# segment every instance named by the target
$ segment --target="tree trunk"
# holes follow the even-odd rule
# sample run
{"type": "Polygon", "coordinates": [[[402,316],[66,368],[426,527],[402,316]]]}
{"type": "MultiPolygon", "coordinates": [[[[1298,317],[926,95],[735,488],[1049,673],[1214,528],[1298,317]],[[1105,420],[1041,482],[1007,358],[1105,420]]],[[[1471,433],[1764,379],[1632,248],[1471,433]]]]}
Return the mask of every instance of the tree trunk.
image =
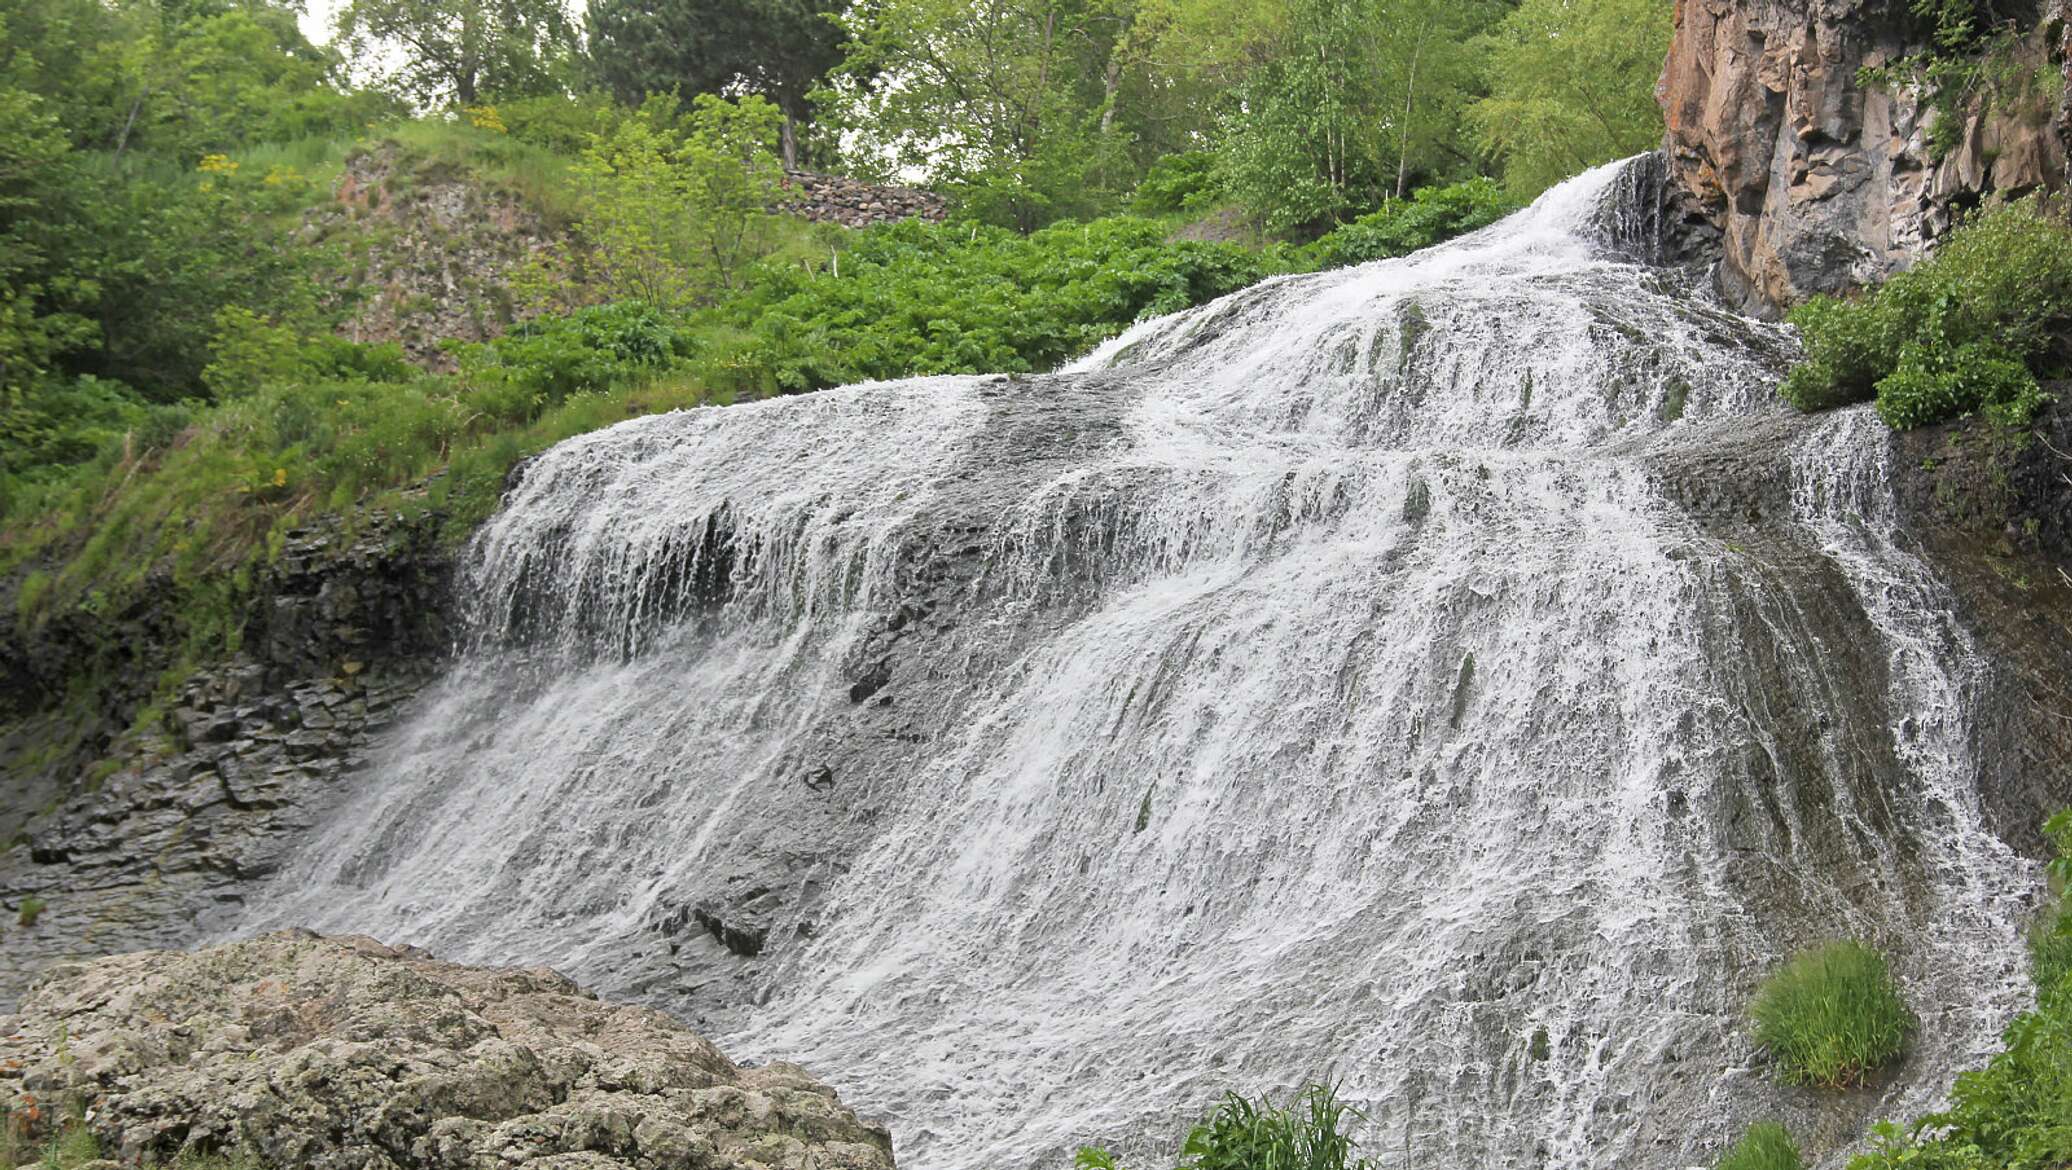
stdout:
{"type": "Polygon", "coordinates": [[[1413,51],[1407,78],[1403,120],[1399,133],[1398,154],[1398,170],[1395,188],[1395,197],[1398,201],[1404,198],[1407,179],[1408,138],[1413,110],[1416,78],[1424,38],[1421,32],[1413,51]]]}
{"type": "Polygon", "coordinates": [[[133,129],[142,107],[150,92],[148,87],[139,93],[131,108],[120,132],[113,157],[115,165],[119,167],[124,155],[133,129]]]}
{"type": "Polygon", "coordinates": [[[785,112],[780,139],[783,167],[788,172],[798,170],[797,118],[793,113],[785,112]]]}
{"type": "Polygon", "coordinates": [[[1121,74],[1121,62],[1118,55],[1112,49],[1104,75],[1104,101],[1100,124],[1100,134],[1105,137],[1112,133],[1121,74]]]}

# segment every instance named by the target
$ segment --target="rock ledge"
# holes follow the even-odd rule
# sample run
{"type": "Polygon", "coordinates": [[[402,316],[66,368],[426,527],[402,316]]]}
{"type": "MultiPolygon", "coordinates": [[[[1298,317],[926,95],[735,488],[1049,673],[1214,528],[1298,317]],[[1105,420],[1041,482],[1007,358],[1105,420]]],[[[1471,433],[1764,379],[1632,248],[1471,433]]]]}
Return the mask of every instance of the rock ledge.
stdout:
{"type": "Polygon", "coordinates": [[[766,1168],[776,1170],[892,1170],[891,1141],[885,1129],[861,1121],[826,1087],[792,1064],[744,1070],[668,1016],[649,1009],[605,1004],[549,969],[489,970],[436,961],[415,948],[393,948],[364,937],[323,937],[297,930],[193,952],[142,952],[50,969],[14,1017],[0,1017],[0,1098],[19,1118],[80,1106],[105,1149],[130,1164],[187,1151],[235,1153],[266,1165],[334,1169],[539,1167],[561,1170],[766,1168]]]}

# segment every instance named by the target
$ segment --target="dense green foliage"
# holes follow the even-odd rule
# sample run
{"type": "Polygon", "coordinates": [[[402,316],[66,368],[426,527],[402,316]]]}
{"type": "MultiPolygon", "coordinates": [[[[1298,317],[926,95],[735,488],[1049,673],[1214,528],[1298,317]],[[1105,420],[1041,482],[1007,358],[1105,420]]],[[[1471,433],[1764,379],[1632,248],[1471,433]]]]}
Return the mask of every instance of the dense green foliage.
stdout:
{"type": "Polygon", "coordinates": [[[338,11],[337,26],[341,39],[359,61],[383,63],[386,85],[424,105],[450,100],[464,107],[487,101],[559,93],[572,78],[577,42],[575,26],[560,0],[350,0],[338,11]]]}
{"type": "MultiPolygon", "coordinates": [[[[1267,1097],[1253,1099],[1229,1092],[1205,1119],[1191,1128],[1183,1143],[1179,1170],[1368,1170],[1372,1163],[1356,1156],[1354,1144],[1344,1131],[1345,1123],[1359,1114],[1339,1099],[1333,1086],[1311,1083],[1280,1104],[1267,1097]]],[[[1074,1161],[1079,1170],[1120,1170],[1117,1160],[1104,1149],[1082,1147],[1074,1161]]]]}
{"type": "Polygon", "coordinates": [[[748,295],[723,305],[722,318],[754,340],[738,356],[736,365],[753,370],[749,391],[800,391],[857,381],[929,373],[1025,372],[1047,369],[1086,351],[1133,320],[1198,304],[1302,263],[1287,251],[1261,254],[1235,245],[1168,241],[1161,226],[1148,220],[1119,218],[1049,228],[1025,237],[1003,229],[911,223],[876,228],[861,234],[842,255],[839,276],[788,269],[767,272],[748,295]]]}
{"type": "MultiPolygon", "coordinates": [[[[109,446],[70,476],[33,490],[17,510],[10,561],[42,547],[69,548],[70,556],[48,568],[38,590],[43,604],[84,604],[144,585],[154,573],[169,572],[173,585],[204,600],[235,579],[274,534],[317,508],[344,511],[373,494],[427,482],[429,488],[397,503],[440,506],[461,526],[487,514],[513,461],[549,443],[645,409],[694,404],[702,395],[688,386],[657,381],[680,368],[691,345],[660,313],[637,306],[607,306],[541,322],[486,345],[462,347],[457,375],[431,375],[406,364],[392,347],[357,346],[328,337],[302,339],[249,319],[226,322],[225,358],[210,370],[223,396],[213,408],[190,407],[159,432],[109,446]]],[[[235,630],[209,624],[212,614],[193,614],[197,651],[235,642],[235,630]]]]}
{"type": "Polygon", "coordinates": [[[1451,185],[1426,187],[1417,191],[1412,199],[1394,201],[1327,234],[1315,244],[1319,259],[1328,266],[1357,263],[1408,254],[1494,222],[1518,207],[1493,180],[1478,178],[1451,185]]]}
{"type": "Polygon", "coordinates": [[[1489,95],[1469,109],[1469,120],[1487,149],[1503,161],[1504,178],[1514,194],[1525,197],[1593,165],[1658,147],[1663,132],[1653,89],[1671,27],[1671,12],[1652,0],[1523,0],[1481,43],[1488,54],[1489,95]]]}
{"type": "Polygon", "coordinates": [[[1872,1151],[1852,1160],[1849,1170],[2052,1170],[2072,1163],[2072,899],[2067,892],[2072,880],[2072,813],[2059,813],[2045,827],[2056,853],[2049,869],[2056,900],[2050,914],[2031,937],[2032,974],[2037,990],[2037,1006],[2014,1019],[2003,1035],[2004,1049],[1984,1068],[1959,1075],[1949,1108],[1903,1127],[1887,1121],[1874,1129],[1872,1151]]]}
{"type": "Polygon", "coordinates": [[[798,137],[813,118],[812,94],[822,78],[844,59],[845,35],[835,17],[844,6],[818,0],[590,0],[586,13],[592,75],[622,102],[632,107],[660,94],[716,94],[737,84],[777,105],[784,117],[783,154],[788,166],[799,162],[798,137]]]}
{"type": "Polygon", "coordinates": [[[1753,1124],[1740,1140],[1718,1162],[1715,1170],[1801,1170],[1802,1163],[1798,1147],[1784,1127],[1771,1121],[1753,1124]]]}
{"type": "Polygon", "coordinates": [[[1149,207],[1172,207],[1159,161],[1177,154],[1268,232],[1311,235],[1426,185],[1473,177],[1495,160],[1513,194],[1523,198],[1584,167],[1650,148],[1661,134],[1651,92],[1669,36],[1671,6],[1659,0],[1532,1],[1516,8],[1496,0],[1280,0],[1266,5],[1217,0],[885,0],[844,14],[849,51],[818,97],[827,121],[848,146],[847,163],[861,170],[918,169],[954,192],[972,216],[1025,230],[1062,218],[1090,218],[1115,209],[1141,179],[1153,180],[1149,207]]]}
{"type": "Polygon", "coordinates": [[[1894,428],[1910,428],[1977,411],[2004,425],[2024,425],[2046,398],[2039,380],[2063,376],[2068,358],[2066,329],[2072,322],[2072,227],[2036,201],[2027,201],[1987,211],[1951,234],[1931,259],[1853,302],[1817,296],[1790,314],[1803,333],[1806,355],[1780,389],[1799,408],[1813,410],[1875,398],[1878,414],[1894,428]]]}
{"type": "Polygon", "coordinates": [[[1915,1023],[1881,954],[1863,943],[1847,940],[1822,945],[1795,956],[1760,985],[1752,1008],[1755,1040],[1772,1054],[1779,1079],[1788,1083],[1840,1089],[1855,1084],[1899,1055],[1915,1023]]]}

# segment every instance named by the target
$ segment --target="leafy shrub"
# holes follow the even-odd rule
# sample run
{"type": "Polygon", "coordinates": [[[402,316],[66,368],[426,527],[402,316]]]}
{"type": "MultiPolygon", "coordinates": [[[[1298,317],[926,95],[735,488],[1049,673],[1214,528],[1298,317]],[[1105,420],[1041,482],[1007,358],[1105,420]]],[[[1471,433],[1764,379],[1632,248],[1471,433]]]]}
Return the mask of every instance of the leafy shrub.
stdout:
{"type": "Polygon", "coordinates": [[[1445,186],[1430,186],[1417,190],[1411,199],[1394,201],[1319,238],[1312,247],[1324,268],[1406,255],[1494,222],[1519,207],[1494,180],[1480,177],[1445,186]]]}
{"type": "Polygon", "coordinates": [[[1787,1082],[1840,1089],[1856,1083],[1900,1054],[1914,1021],[1880,953],[1857,941],[1838,941],[1799,954],[1761,984],[1754,1002],[1755,1039],[1777,1059],[1780,1079],[1787,1082]]]}
{"type": "Polygon", "coordinates": [[[1981,410],[2000,425],[2024,425],[2047,399],[2038,381],[2066,372],[2068,326],[2072,326],[2072,228],[2033,199],[1994,209],[1953,232],[1933,257],[1855,302],[1818,296],[1789,314],[1804,337],[1805,356],[1779,389],[1785,398],[1802,409],[1815,410],[1875,398],[1880,416],[1892,427],[1906,429],[1981,410]]]}
{"type": "Polygon", "coordinates": [[[183,407],[147,404],[121,384],[85,376],[74,379],[49,378],[37,381],[13,398],[0,397],[0,505],[5,505],[8,483],[45,480],[89,460],[111,444],[120,443],[125,435],[154,429],[160,419],[185,417],[183,407]]]}
{"type": "Polygon", "coordinates": [[[1222,196],[1215,177],[1215,155],[1210,151],[1196,150],[1162,156],[1151,164],[1137,186],[1130,205],[1132,212],[1153,215],[1202,210],[1211,206],[1222,196]]]}
{"type": "Polygon", "coordinates": [[[492,342],[455,346],[462,379],[473,393],[473,403],[508,421],[527,421],[576,394],[613,391],[657,376],[690,355],[689,337],[658,309],[640,302],[623,302],[580,309],[565,316],[547,316],[524,323],[492,342]]]}
{"type": "Polygon", "coordinates": [[[938,373],[1025,372],[1047,369],[1086,351],[1136,320],[1200,304],[1299,263],[1285,252],[1256,252],[1231,244],[1166,241],[1163,225],[1148,220],[1122,217],[1049,227],[1027,236],[974,224],[933,225],[910,221],[860,232],[840,259],[839,274],[767,268],[747,292],[705,319],[752,336],[754,345],[730,350],[731,379],[753,381],[766,391],[799,392],[865,380],[938,373]]]}
{"type": "Polygon", "coordinates": [[[1342,1128],[1347,1116],[1359,1116],[1338,1099],[1334,1087],[1312,1083],[1282,1106],[1266,1098],[1255,1101],[1229,1093],[1206,1120],[1193,1127],[1183,1145],[1183,1170],[1363,1170],[1371,1164],[1365,1159],[1353,1157],[1353,1144],[1342,1128]]]}
{"type": "Polygon", "coordinates": [[[25,619],[98,597],[118,601],[164,573],[175,591],[174,610],[196,654],[234,647],[235,594],[273,535],[318,510],[346,512],[371,497],[431,482],[415,503],[443,507],[455,529],[464,530],[492,510],[511,464],[555,441],[638,414],[702,402],[701,389],[663,381],[691,350],[687,337],[657,311],[638,304],[601,306],[535,323],[491,343],[459,347],[461,372],[440,377],[401,363],[388,347],[357,346],[329,337],[299,339],[254,319],[232,318],[231,340],[212,367],[226,379],[222,402],[190,413],[177,433],[141,427],[62,478],[9,499],[0,570],[40,555],[53,566],[22,602],[25,619]],[[262,360],[255,337],[280,348],[262,360]]]}
{"type": "Polygon", "coordinates": [[[40,897],[29,895],[21,900],[18,911],[18,924],[24,928],[33,928],[48,904],[40,897]]]}
{"type": "Polygon", "coordinates": [[[599,95],[572,96],[556,93],[542,96],[501,100],[492,109],[510,137],[562,156],[578,156],[596,137],[609,135],[624,115],[620,108],[599,95]]]}
{"type": "Polygon", "coordinates": [[[1753,1124],[1740,1140],[1726,1153],[1717,1166],[1717,1170],[1801,1170],[1802,1164],[1798,1147],[1784,1127],[1771,1121],[1753,1124]]]}

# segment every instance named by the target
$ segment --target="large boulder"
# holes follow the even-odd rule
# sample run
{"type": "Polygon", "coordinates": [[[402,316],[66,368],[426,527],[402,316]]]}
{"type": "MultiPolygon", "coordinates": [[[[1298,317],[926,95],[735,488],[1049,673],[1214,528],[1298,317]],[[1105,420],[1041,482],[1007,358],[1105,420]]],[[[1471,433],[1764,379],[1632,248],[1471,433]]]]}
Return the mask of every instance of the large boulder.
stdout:
{"type": "Polygon", "coordinates": [[[528,1163],[561,1168],[892,1170],[891,1141],[885,1129],[860,1121],[829,1089],[792,1064],[743,1069],[668,1016],[650,1009],[604,1004],[552,970],[482,969],[440,962],[413,948],[393,948],[364,937],[324,937],[297,930],[193,952],[143,952],[52,968],[12,1018],[0,1018],[0,1098],[18,1118],[82,1114],[106,1151],[132,1164],[185,1151],[229,1151],[264,1165],[339,1170],[498,1168],[528,1163]]]}

